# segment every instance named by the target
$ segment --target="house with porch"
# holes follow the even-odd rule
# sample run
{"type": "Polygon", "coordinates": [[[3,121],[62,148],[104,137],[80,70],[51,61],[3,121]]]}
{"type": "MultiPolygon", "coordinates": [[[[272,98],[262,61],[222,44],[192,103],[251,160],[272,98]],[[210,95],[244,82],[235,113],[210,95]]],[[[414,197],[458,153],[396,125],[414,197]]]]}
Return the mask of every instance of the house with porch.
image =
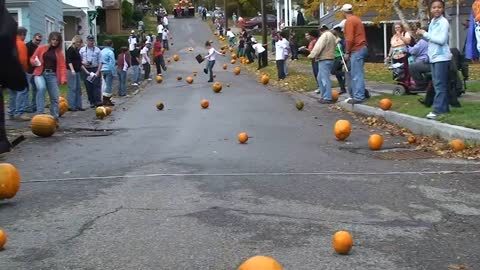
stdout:
{"type": "Polygon", "coordinates": [[[76,35],[80,35],[85,40],[88,35],[92,35],[96,38],[98,32],[96,20],[97,8],[102,6],[102,2],[99,0],[63,0],[62,10],[63,8],[63,19],[65,23],[65,33],[64,38],[67,46],[69,46],[73,37],[76,35]]]}
{"type": "Polygon", "coordinates": [[[19,26],[24,26],[28,31],[26,41],[29,41],[35,33],[40,33],[44,36],[43,43],[45,43],[50,32],[56,31],[61,32],[64,37],[65,22],[63,20],[63,9],[62,11],[63,4],[61,0],[6,0],[5,4],[8,11],[16,20],[19,26]]]}
{"type": "MultiPolygon", "coordinates": [[[[374,18],[378,15],[374,12],[369,12],[361,17],[365,26],[369,51],[369,56],[367,61],[372,62],[382,62],[389,52],[390,46],[390,40],[393,34],[393,25],[401,20],[396,15],[388,20],[378,22],[374,22],[374,18]]],[[[450,22],[450,47],[457,48],[462,51],[465,43],[467,31],[465,24],[469,18],[472,5],[475,0],[466,0],[461,2],[457,1],[452,5],[447,7],[445,12],[447,18],[450,22]]],[[[340,6],[334,7],[327,7],[324,3],[320,3],[319,10],[319,19],[320,25],[325,24],[330,28],[339,23],[343,19],[336,16],[339,12],[340,6]]],[[[408,22],[418,22],[417,18],[413,16],[409,16],[409,12],[405,12],[408,22]]],[[[355,14],[355,5],[354,12],[355,14]]]]}

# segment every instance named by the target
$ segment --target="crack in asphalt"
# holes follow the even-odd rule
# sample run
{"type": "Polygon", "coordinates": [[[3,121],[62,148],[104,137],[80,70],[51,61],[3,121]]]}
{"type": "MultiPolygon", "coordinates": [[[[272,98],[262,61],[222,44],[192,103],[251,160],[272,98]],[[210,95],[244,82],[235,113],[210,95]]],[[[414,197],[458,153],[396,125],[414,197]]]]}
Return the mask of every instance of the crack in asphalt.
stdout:
{"type": "Polygon", "coordinates": [[[82,225],[78,231],[74,236],[70,237],[63,242],[67,242],[79,237],[82,236],[85,231],[91,229],[91,228],[97,220],[98,220],[109,215],[114,214],[120,211],[123,207],[124,206],[120,206],[111,211],[98,215],[92,219],[89,220],[82,225]]]}

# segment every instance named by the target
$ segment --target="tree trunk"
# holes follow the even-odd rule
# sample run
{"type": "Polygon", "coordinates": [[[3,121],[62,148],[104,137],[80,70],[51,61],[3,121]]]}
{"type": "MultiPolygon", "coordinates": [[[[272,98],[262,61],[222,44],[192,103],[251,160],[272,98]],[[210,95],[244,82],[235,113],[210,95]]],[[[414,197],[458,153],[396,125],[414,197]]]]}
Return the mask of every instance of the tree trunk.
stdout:
{"type": "Polygon", "coordinates": [[[428,2],[425,0],[418,0],[418,14],[420,22],[420,26],[421,28],[425,28],[428,26],[429,20],[427,12],[428,8],[428,2]]]}
{"type": "MultiPolygon", "coordinates": [[[[402,24],[406,31],[411,31],[409,24],[408,24],[404,14],[400,6],[400,0],[394,0],[393,3],[393,8],[395,12],[398,16],[402,24]]],[[[421,1],[423,0],[418,0],[421,1]]]]}

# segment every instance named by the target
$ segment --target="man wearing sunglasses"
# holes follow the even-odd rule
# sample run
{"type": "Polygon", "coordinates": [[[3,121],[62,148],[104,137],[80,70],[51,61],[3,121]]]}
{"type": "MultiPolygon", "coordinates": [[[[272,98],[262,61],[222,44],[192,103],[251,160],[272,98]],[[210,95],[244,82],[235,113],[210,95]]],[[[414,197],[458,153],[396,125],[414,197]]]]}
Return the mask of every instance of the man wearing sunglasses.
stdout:
{"type": "MultiPolygon", "coordinates": [[[[31,102],[27,107],[27,111],[30,112],[36,112],[36,96],[37,90],[34,82],[32,73],[33,73],[34,68],[31,64],[29,60],[27,65],[29,65],[27,73],[27,78],[32,97],[31,98],[31,102]]],[[[28,59],[32,58],[31,57],[42,41],[42,34],[38,33],[35,33],[32,39],[26,44],[28,53],[28,59]]]]}

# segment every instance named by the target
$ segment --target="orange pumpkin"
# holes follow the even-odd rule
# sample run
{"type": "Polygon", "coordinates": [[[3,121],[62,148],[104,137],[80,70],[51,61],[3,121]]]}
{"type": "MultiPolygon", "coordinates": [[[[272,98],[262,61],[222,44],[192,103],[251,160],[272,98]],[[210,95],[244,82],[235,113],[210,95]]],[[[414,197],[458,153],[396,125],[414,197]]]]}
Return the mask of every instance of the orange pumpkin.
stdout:
{"type": "Polygon", "coordinates": [[[235,67],[234,69],[234,73],[235,75],[239,75],[241,71],[240,67],[235,67]]]}
{"type": "Polygon", "coordinates": [[[235,58],[234,60],[233,58],[230,63],[233,64],[237,63],[236,62],[235,58]]]}
{"type": "Polygon", "coordinates": [[[250,62],[250,60],[246,59],[245,62],[247,64],[251,63],[250,62]]]}
{"type": "Polygon", "coordinates": [[[238,270],[281,270],[283,269],[281,264],[274,259],[270,257],[264,256],[255,256],[248,259],[239,266],[238,270]]]}
{"type": "Polygon", "coordinates": [[[230,48],[230,52],[233,52],[235,50],[232,48],[230,48]]]}
{"type": "Polygon", "coordinates": [[[179,55],[174,55],[173,58],[173,60],[177,62],[177,60],[178,62],[180,58],[179,55]]]}
{"type": "Polygon", "coordinates": [[[332,100],[333,102],[337,102],[340,94],[337,90],[332,90],[331,94],[332,96],[332,100]]]}
{"type": "Polygon", "coordinates": [[[407,140],[409,144],[413,144],[416,143],[416,137],[411,135],[411,136],[408,137],[407,140]]]}
{"type": "Polygon", "coordinates": [[[62,102],[67,102],[67,101],[64,97],[60,96],[59,97],[59,101],[58,99],[59,103],[62,102]]]}
{"type": "Polygon", "coordinates": [[[167,58],[167,63],[170,63],[171,61],[171,59],[169,58],[167,58]]]}
{"type": "MultiPolygon", "coordinates": [[[[189,84],[192,84],[193,82],[193,78],[189,76],[189,77],[186,78],[186,82],[189,84]]],[[[195,73],[194,74],[195,76],[195,73]]]]}
{"type": "Polygon", "coordinates": [[[238,134],[238,141],[242,144],[246,143],[248,140],[248,134],[246,132],[242,132],[238,134]]]}
{"type": "Polygon", "coordinates": [[[345,120],[339,120],[335,123],[334,130],[334,134],[337,139],[342,141],[346,139],[350,136],[351,132],[351,125],[349,121],[345,120]]]}
{"type": "Polygon", "coordinates": [[[382,136],[378,134],[371,134],[368,141],[369,148],[372,150],[380,150],[382,146],[383,142],[383,136],[382,136]]]}
{"type": "Polygon", "coordinates": [[[381,99],[379,103],[379,107],[383,110],[389,110],[392,106],[392,102],[391,100],[387,98],[382,98],[384,99],[381,99]]]}
{"type": "Polygon", "coordinates": [[[201,106],[203,109],[207,109],[209,106],[209,101],[205,99],[204,98],[201,102],[201,106]]]}
{"type": "Polygon", "coordinates": [[[353,245],[353,241],[352,237],[350,233],[346,231],[339,231],[334,234],[332,241],[333,247],[335,251],[337,253],[345,255],[349,253],[353,245]]]}
{"type": "Polygon", "coordinates": [[[232,53],[231,56],[232,59],[236,60],[237,59],[237,55],[234,53],[232,53]]]}
{"type": "Polygon", "coordinates": [[[218,82],[216,82],[212,85],[212,89],[215,93],[219,93],[222,89],[222,84],[218,82]]]}
{"type": "Polygon", "coordinates": [[[65,102],[60,102],[59,105],[59,116],[61,116],[65,114],[68,110],[68,104],[65,102]]]}
{"type": "Polygon", "coordinates": [[[97,119],[103,119],[107,116],[107,112],[105,107],[101,106],[100,106],[98,107],[97,107],[95,111],[97,119]]]}
{"type": "Polygon", "coordinates": [[[223,64],[223,66],[222,66],[225,71],[228,67],[227,64],[223,64]]]}
{"type": "Polygon", "coordinates": [[[0,231],[0,249],[1,251],[4,247],[7,241],[7,235],[1,228],[0,231]]]}
{"type": "Polygon", "coordinates": [[[451,149],[455,152],[458,152],[464,150],[466,147],[464,141],[459,139],[455,139],[450,142],[451,149]]]}
{"type": "Polygon", "coordinates": [[[162,83],[163,81],[163,76],[161,75],[157,75],[156,78],[156,82],[158,83],[162,83]]]}
{"type": "Polygon", "coordinates": [[[267,85],[269,82],[269,76],[267,75],[263,75],[261,78],[261,83],[265,85],[267,85]]]}
{"type": "Polygon", "coordinates": [[[164,108],[164,103],[162,102],[158,102],[156,105],[157,110],[163,110],[164,108]]]}
{"type": "Polygon", "coordinates": [[[177,80],[179,81],[182,80],[182,76],[177,76],[177,80]]]}
{"type": "MultiPolygon", "coordinates": [[[[18,191],[20,187],[20,176],[18,170],[12,165],[8,163],[0,163],[0,200],[5,199],[9,199],[14,197],[18,191]]],[[[1,249],[1,244],[0,247],[1,249]]]]}
{"type": "Polygon", "coordinates": [[[32,133],[38,136],[43,137],[47,137],[51,136],[55,133],[57,126],[56,128],[56,123],[55,118],[50,115],[44,114],[40,114],[34,116],[31,121],[31,129],[32,133]]]}
{"type": "Polygon", "coordinates": [[[112,107],[108,106],[106,107],[105,108],[106,114],[107,116],[111,114],[112,112],[112,107]]]}

